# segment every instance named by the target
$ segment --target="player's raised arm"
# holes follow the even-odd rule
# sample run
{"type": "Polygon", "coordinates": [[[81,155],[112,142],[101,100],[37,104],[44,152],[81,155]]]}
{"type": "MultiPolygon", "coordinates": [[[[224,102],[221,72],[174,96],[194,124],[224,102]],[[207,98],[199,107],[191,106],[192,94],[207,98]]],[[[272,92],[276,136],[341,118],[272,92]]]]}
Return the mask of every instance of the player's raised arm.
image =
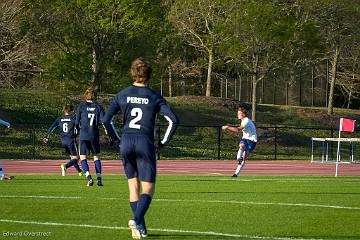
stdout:
{"type": "Polygon", "coordinates": [[[102,119],[102,123],[103,123],[107,132],[110,136],[113,141],[119,141],[120,139],[120,138],[117,133],[116,128],[115,128],[113,119],[116,114],[120,111],[120,107],[118,103],[117,102],[116,98],[114,98],[110,106],[108,111],[107,111],[102,119]]]}
{"type": "Polygon", "coordinates": [[[241,125],[240,127],[236,126],[233,126],[229,124],[222,126],[222,130],[225,130],[233,132],[238,132],[242,130],[242,129],[241,125]]]}
{"type": "Polygon", "coordinates": [[[159,113],[165,117],[165,118],[168,122],[168,126],[164,136],[161,142],[161,145],[165,145],[170,141],[176,130],[179,121],[177,117],[171,108],[164,99],[164,103],[160,106],[160,110],[159,113]]]}

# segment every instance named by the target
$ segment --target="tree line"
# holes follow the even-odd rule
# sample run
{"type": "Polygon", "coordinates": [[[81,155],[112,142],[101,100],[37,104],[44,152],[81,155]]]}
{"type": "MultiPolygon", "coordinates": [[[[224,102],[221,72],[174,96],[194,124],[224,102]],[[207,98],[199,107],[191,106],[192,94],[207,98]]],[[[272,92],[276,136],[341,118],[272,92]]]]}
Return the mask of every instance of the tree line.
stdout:
{"type": "Polygon", "coordinates": [[[312,98],[311,105],[316,105],[314,99],[323,91],[325,95],[328,113],[332,114],[334,105],[339,106],[357,107],[360,89],[360,2],[356,0],[185,0],[178,1],[164,0],[146,0],[142,1],[124,0],[3,0],[0,4],[0,79],[1,87],[13,88],[28,87],[55,90],[81,90],[91,84],[103,92],[110,93],[115,92],[130,83],[129,68],[132,59],[142,56],[150,60],[154,68],[152,83],[153,87],[159,89],[165,85],[168,96],[187,93],[178,90],[189,85],[193,94],[209,96],[220,96],[227,89],[229,81],[233,83],[231,91],[237,92],[247,92],[255,114],[257,101],[264,98],[264,93],[272,94],[275,103],[276,91],[286,92],[286,104],[299,104],[299,100],[312,98]],[[326,78],[326,83],[316,86],[316,78],[326,78]],[[311,93],[300,90],[310,82],[311,93]],[[240,85],[245,78],[248,84],[240,85]]]}

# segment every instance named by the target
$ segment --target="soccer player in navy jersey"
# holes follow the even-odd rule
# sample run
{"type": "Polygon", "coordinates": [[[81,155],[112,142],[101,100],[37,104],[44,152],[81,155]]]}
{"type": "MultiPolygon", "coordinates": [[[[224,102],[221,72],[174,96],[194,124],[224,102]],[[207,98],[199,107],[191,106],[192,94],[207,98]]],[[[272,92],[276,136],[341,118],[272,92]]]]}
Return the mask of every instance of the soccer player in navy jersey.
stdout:
{"type": "MultiPolygon", "coordinates": [[[[0,160],[0,180],[11,180],[15,177],[12,176],[9,176],[4,173],[3,168],[2,162],[0,160]]],[[[0,125],[3,125],[7,127],[8,128],[10,128],[10,123],[1,119],[0,120],[0,125]]]]}
{"type": "Polygon", "coordinates": [[[80,145],[79,149],[80,153],[80,158],[82,169],[86,176],[88,181],[87,186],[92,186],[94,182],[89,170],[89,166],[87,160],[87,156],[92,152],[93,156],[95,168],[97,179],[97,186],[103,186],[101,174],[101,163],[99,158],[100,150],[99,130],[99,126],[104,115],[104,110],[102,106],[96,103],[97,93],[95,89],[90,87],[85,91],[84,96],[85,102],[79,105],[77,111],[76,116],[76,120],[75,124],[80,133],[80,145]]]}
{"type": "Polygon", "coordinates": [[[120,148],[124,166],[124,169],[128,179],[130,206],[134,215],[134,219],[129,221],[129,227],[132,233],[133,239],[140,239],[147,236],[144,216],[149,207],[152,200],[155,188],[156,170],[156,161],[154,139],[154,132],[156,116],[159,112],[169,123],[163,139],[159,144],[159,147],[167,144],[176,130],[178,119],[164,98],[154,91],[147,87],[151,72],[151,65],[141,57],[132,62],[131,73],[133,84],[118,93],[114,98],[103,120],[109,134],[114,141],[120,141],[113,123],[113,118],[119,111],[123,121],[123,131],[121,139],[120,148]],[[140,186],[141,185],[142,193],[140,196],[140,186]]]}
{"type": "Polygon", "coordinates": [[[62,176],[66,176],[66,170],[72,166],[74,166],[78,172],[79,176],[82,176],[82,172],[78,164],[78,153],[77,148],[76,135],[75,120],[76,116],[71,114],[75,108],[70,104],[66,104],[63,108],[64,115],[57,118],[50,127],[47,132],[43,140],[44,144],[48,143],[50,134],[56,130],[54,129],[60,128],[61,140],[62,145],[67,153],[70,155],[70,161],[65,164],[61,164],[61,168],[62,176]]]}

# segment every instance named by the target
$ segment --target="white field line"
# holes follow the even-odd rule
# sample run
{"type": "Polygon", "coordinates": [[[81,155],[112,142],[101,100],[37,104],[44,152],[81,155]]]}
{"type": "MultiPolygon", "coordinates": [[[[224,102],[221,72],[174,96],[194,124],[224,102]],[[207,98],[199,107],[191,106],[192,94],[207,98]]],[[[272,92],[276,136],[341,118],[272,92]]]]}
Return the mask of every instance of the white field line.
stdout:
{"type": "Polygon", "coordinates": [[[305,207],[324,208],[339,209],[360,210],[360,207],[351,207],[347,206],[329,205],[312,204],[300,203],[296,203],[266,202],[261,202],[241,201],[231,200],[227,201],[223,200],[191,200],[171,199],[153,199],[153,201],[177,202],[192,202],[213,203],[217,203],[236,204],[257,205],[265,205],[286,206],[292,206],[305,207]]]}
{"type": "MultiPolygon", "coordinates": [[[[337,205],[323,205],[319,204],[297,203],[293,203],[271,202],[256,202],[248,201],[226,200],[203,200],[181,199],[158,199],[154,198],[153,201],[166,202],[187,202],[210,203],[216,203],[235,204],[258,205],[262,205],[285,206],[305,207],[318,208],[342,209],[351,210],[360,210],[360,207],[341,206],[337,205]]],[[[86,199],[83,197],[73,196],[52,196],[30,195],[0,195],[0,198],[20,198],[43,199],[86,199]]],[[[104,197],[102,198],[100,197],[95,199],[106,200],[117,200],[126,201],[127,199],[108,197],[109,198],[104,197]]]]}
{"type": "MultiPolygon", "coordinates": [[[[184,233],[189,233],[198,235],[219,236],[239,238],[256,239],[263,239],[286,240],[323,240],[321,239],[298,238],[280,237],[274,237],[260,236],[240,234],[232,234],[226,233],[210,232],[194,231],[188,230],[166,229],[149,228],[148,230],[153,231],[163,232],[184,233]]],[[[52,222],[46,222],[28,221],[24,221],[5,219],[0,219],[0,222],[9,223],[27,224],[38,225],[57,226],[68,227],[72,227],[95,228],[101,229],[120,230],[128,230],[128,227],[107,226],[101,225],[79,224],[58,223],[52,222]]]]}
{"type": "Polygon", "coordinates": [[[218,179],[218,181],[230,181],[249,182],[259,182],[263,181],[268,182],[268,181],[279,182],[303,182],[322,181],[332,181],[351,182],[359,182],[360,180],[360,178],[353,178],[349,179],[345,178],[340,178],[342,179],[336,178],[325,177],[323,178],[309,178],[301,179],[297,178],[293,179],[289,178],[281,179],[264,178],[254,179],[245,179],[237,178],[239,179],[230,178],[218,179]]]}

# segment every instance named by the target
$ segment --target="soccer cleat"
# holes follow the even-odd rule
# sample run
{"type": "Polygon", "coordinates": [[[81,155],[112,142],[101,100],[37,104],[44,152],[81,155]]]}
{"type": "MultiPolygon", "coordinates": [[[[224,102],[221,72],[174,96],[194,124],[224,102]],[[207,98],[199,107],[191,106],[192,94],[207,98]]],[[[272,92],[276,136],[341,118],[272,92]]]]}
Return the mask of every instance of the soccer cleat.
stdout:
{"type": "Polygon", "coordinates": [[[80,172],[78,174],[80,177],[84,175],[82,174],[84,173],[80,172]]]}
{"type": "Polygon", "coordinates": [[[89,179],[87,185],[88,186],[93,186],[94,182],[93,179],[89,179]]]}
{"type": "Polygon", "coordinates": [[[101,179],[97,179],[97,186],[105,186],[102,184],[102,180],[101,179]]]}
{"type": "Polygon", "coordinates": [[[237,174],[233,174],[232,177],[238,177],[238,175],[237,174]]]}
{"type": "Polygon", "coordinates": [[[137,225],[135,221],[133,220],[129,220],[128,224],[130,231],[131,229],[132,234],[132,238],[136,240],[140,240],[141,238],[141,234],[138,228],[137,229],[137,225]]]}
{"type": "Polygon", "coordinates": [[[146,238],[148,236],[147,229],[145,222],[145,219],[141,225],[141,228],[140,229],[138,228],[142,237],[142,238],[146,238]]]}
{"type": "Polygon", "coordinates": [[[141,235],[142,238],[146,238],[148,236],[147,229],[146,228],[142,228],[140,229],[139,230],[139,231],[141,235]]]}
{"type": "Polygon", "coordinates": [[[1,180],[10,180],[14,179],[14,176],[3,175],[0,179],[1,180]]]}
{"type": "Polygon", "coordinates": [[[64,176],[66,175],[66,168],[65,164],[61,164],[61,175],[64,176]]]}

